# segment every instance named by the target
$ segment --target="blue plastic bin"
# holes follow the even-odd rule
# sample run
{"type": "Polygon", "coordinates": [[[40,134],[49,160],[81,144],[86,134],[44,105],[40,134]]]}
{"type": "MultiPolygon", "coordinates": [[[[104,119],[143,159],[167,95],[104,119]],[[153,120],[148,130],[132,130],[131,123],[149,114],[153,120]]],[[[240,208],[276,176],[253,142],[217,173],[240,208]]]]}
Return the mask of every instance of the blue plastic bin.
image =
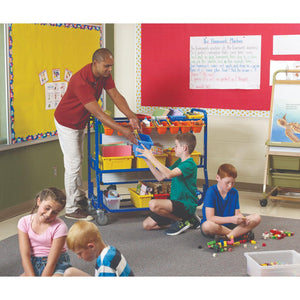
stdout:
{"type": "Polygon", "coordinates": [[[138,145],[133,144],[133,149],[134,155],[139,157],[144,158],[141,153],[136,150],[138,148],[142,149],[144,148],[140,145],[144,145],[147,149],[152,149],[150,148],[154,145],[153,144],[151,137],[149,135],[141,134],[141,133],[139,134],[140,140],[138,140],[138,145]]]}

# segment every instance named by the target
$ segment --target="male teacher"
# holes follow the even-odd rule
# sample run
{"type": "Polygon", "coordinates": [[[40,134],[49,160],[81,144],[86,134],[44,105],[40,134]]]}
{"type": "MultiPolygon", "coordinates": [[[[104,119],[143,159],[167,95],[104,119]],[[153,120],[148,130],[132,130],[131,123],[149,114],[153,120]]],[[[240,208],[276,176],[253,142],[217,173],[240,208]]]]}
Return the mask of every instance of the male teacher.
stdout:
{"type": "Polygon", "coordinates": [[[114,62],[112,53],[107,48],[102,48],[95,51],[92,58],[92,63],[85,66],[71,77],[67,90],[56,109],[54,116],[55,123],[61,148],[63,153],[64,160],[65,174],[66,210],[66,218],[78,220],[86,220],[88,221],[94,219],[86,212],[87,203],[87,199],[82,188],[82,179],[81,170],[83,155],[84,129],[88,121],[91,114],[105,125],[121,133],[131,142],[136,144],[137,142],[134,134],[128,127],[124,127],[115,122],[112,118],[105,113],[98,103],[103,88],[107,93],[121,112],[128,118],[132,129],[140,130],[139,122],[136,116],[130,109],[124,97],[118,91],[112,78],[111,73],[112,67],[114,62]]]}

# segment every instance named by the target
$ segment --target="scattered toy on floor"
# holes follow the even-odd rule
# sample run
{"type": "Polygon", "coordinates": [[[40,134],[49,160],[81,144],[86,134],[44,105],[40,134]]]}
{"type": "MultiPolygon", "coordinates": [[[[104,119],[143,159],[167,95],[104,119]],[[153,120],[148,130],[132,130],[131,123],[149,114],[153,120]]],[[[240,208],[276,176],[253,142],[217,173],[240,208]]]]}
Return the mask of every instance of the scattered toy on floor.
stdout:
{"type": "Polygon", "coordinates": [[[290,237],[294,235],[294,233],[290,231],[286,231],[274,229],[270,230],[263,233],[262,232],[262,236],[265,240],[270,238],[271,239],[275,239],[279,240],[284,238],[286,237],[290,237]]]}

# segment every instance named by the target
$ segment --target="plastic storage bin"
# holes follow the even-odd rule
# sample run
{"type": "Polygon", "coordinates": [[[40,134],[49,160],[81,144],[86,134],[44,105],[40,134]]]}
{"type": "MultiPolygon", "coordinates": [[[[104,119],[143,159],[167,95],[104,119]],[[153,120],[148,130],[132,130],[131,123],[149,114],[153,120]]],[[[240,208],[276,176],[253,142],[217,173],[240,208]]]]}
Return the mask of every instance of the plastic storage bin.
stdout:
{"type": "Polygon", "coordinates": [[[113,135],[114,130],[106,126],[102,126],[104,127],[104,134],[107,135],[113,135]]]}
{"type": "MultiPolygon", "coordinates": [[[[175,156],[175,152],[168,152],[167,162],[167,166],[171,166],[177,161],[178,157],[175,156]]],[[[201,153],[196,151],[193,151],[191,155],[191,156],[196,164],[199,165],[200,161],[200,159],[201,153]]]]}
{"type": "Polygon", "coordinates": [[[243,253],[247,259],[247,274],[251,276],[300,276],[300,254],[294,250],[282,250],[280,251],[276,251],[254,252],[249,252],[243,253]],[[262,264],[271,263],[275,263],[276,261],[277,265],[260,266],[262,264]]]}
{"type": "Polygon", "coordinates": [[[173,121],[169,127],[170,133],[172,134],[176,134],[178,133],[180,128],[180,124],[179,121],[174,121],[174,123],[173,121]]]}
{"type": "Polygon", "coordinates": [[[127,169],[131,169],[132,163],[134,156],[130,156],[112,157],[102,157],[100,154],[99,156],[99,168],[102,170],[108,170],[127,169]]]}
{"type": "Polygon", "coordinates": [[[131,200],[135,207],[138,208],[144,208],[149,206],[149,202],[152,198],[153,196],[152,194],[146,195],[140,195],[136,193],[136,188],[129,188],[130,196],[131,196],[131,200]]]}
{"type": "Polygon", "coordinates": [[[270,172],[268,178],[268,184],[272,186],[286,187],[291,188],[300,188],[300,176],[299,172],[295,171],[296,172],[281,172],[283,173],[277,172],[270,172]]]}
{"type": "Polygon", "coordinates": [[[201,132],[203,125],[203,121],[201,120],[197,121],[191,121],[192,126],[192,130],[194,133],[198,133],[201,132]]]}
{"type": "Polygon", "coordinates": [[[155,126],[151,123],[153,122],[150,122],[150,126],[146,126],[145,124],[142,124],[141,127],[143,134],[147,134],[145,135],[151,134],[153,128],[155,128],[155,126]]]}
{"type": "Polygon", "coordinates": [[[148,135],[143,134],[139,134],[140,139],[138,141],[138,145],[133,144],[133,151],[135,156],[137,156],[142,157],[140,151],[139,153],[136,149],[138,148],[143,149],[142,145],[143,145],[148,149],[152,149],[150,148],[154,145],[153,144],[151,137],[148,135]]]}
{"type": "MultiPolygon", "coordinates": [[[[139,157],[136,157],[136,168],[148,168],[148,166],[144,159],[139,157]]],[[[167,154],[162,154],[158,155],[154,155],[156,159],[164,165],[166,164],[167,154]]]]}
{"type": "Polygon", "coordinates": [[[190,132],[191,130],[192,123],[189,121],[182,121],[180,122],[181,132],[183,133],[190,132]]]}
{"type": "Polygon", "coordinates": [[[104,203],[109,209],[114,210],[118,210],[120,207],[120,203],[121,197],[107,197],[104,195],[103,197],[104,203]]]}
{"type": "Polygon", "coordinates": [[[299,171],[300,169],[300,157],[286,156],[272,155],[274,156],[270,156],[270,166],[272,169],[287,170],[299,171]]]}
{"type": "Polygon", "coordinates": [[[153,197],[155,199],[169,199],[170,195],[169,193],[164,193],[166,194],[154,194],[153,197]]]}

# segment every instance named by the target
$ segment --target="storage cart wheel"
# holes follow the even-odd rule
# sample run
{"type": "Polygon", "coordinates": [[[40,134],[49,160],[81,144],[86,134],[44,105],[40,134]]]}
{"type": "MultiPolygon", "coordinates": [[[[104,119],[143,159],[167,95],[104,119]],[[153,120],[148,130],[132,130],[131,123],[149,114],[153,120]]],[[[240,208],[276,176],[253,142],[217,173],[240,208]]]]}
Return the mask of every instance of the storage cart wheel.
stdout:
{"type": "Polygon", "coordinates": [[[261,199],[260,201],[260,205],[263,207],[265,207],[267,205],[268,201],[266,198],[265,199],[261,199]]]}
{"type": "Polygon", "coordinates": [[[105,212],[101,210],[97,210],[97,214],[96,219],[97,224],[101,226],[107,225],[109,221],[109,219],[107,215],[106,213],[105,215],[105,212]]]}
{"type": "Polygon", "coordinates": [[[91,215],[95,215],[96,213],[96,209],[93,207],[92,202],[91,200],[88,200],[87,212],[91,215]]]}
{"type": "Polygon", "coordinates": [[[278,194],[278,190],[276,188],[271,194],[271,196],[277,196],[278,194]]]}

